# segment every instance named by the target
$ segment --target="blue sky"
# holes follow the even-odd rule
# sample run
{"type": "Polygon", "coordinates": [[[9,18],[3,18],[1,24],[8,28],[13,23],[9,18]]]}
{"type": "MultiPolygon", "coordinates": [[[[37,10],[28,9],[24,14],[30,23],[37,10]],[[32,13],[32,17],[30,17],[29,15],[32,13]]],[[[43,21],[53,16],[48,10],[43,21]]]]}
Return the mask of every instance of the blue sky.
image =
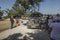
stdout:
{"type": "MultiPolygon", "coordinates": [[[[41,2],[40,5],[40,12],[44,14],[55,14],[60,13],[60,0],[44,0],[44,2],[41,2]]],[[[3,9],[11,9],[11,8],[15,2],[15,0],[0,0],[0,5],[2,8],[3,9]]]]}
{"type": "Polygon", "coordinates": [[[1,8],[5,10],[6,9],[11,9],[11,8],[15,2],[15,0],[0,0],[0,4],[1,8]]]}
{"type": "Polygon", "coordinates": [[[45,0],[45,1],[41,3],[40,8],[40,12],[44,13],[45,14],[55,14],[60,13],[60,0],[45,0]]]}

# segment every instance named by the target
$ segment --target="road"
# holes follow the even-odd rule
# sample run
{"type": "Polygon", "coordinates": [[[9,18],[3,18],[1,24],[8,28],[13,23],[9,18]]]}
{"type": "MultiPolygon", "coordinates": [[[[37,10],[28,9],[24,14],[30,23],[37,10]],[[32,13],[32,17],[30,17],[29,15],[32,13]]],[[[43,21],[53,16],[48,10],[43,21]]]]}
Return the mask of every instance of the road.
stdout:
{"type": "Polygon", "coordinates": [[[24,37],[29,38],[32,40],[50,40],[49,37],[48,33],[47,32],[47,31],[39,29],[28,29],[26,25],[24,25],[21,23],[20,22],[20,26],[16,27],[15,28],[6,30],[0,33],[0,40],[25,40],[24,37]]]}

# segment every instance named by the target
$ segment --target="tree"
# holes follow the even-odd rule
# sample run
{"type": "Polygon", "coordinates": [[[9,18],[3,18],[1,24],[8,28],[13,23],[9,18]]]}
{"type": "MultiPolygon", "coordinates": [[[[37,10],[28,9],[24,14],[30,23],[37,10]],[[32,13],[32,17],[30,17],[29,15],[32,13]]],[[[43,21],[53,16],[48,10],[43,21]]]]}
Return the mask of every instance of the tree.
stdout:
{"type": "Polygon", "coordinates": [[[33,8],[35,12],[35,6],[38,5],[38,11],[39,9],[39,5],[38,4],[43,1],[41,0],[16,0],[16,1],[12,8],[13,8],[13,9],[17,15],[21,16],[26,14],[28,9],[30,11],[31,10],[32,12],[33,8]]]}
{"type": "Polygon", "coordinates": [[[11,16],[15,16],[16,14],[13,10],[13,9],[8,10],[10,9],[8,9],[4,11],[6,12],[8,17],[11,16]]]}
{"type": "Polygon", "coordinates": [[[15,16],[20,17],[21,17],[21,15],[25,14],[23,13],[24,9],[23,7],[18,7],[14,6],[12,9],[8,9],[4,11],[7,13],[8,17],[11,16],[17,17],[15,16]]]}
{"type": "Polygon", "coordinates": [[[2,19],[3,13],[2,9],[1,11],[1,6],[0,9],[0,19],[2,19]]]}
{"type": "Polygon", "coordinates": [[[38,12],[39,10],[39,3],[43,1],[44,0],[16,0],[16,3],[21,4],[25,9],[25,11],[30,8],[30,4],[32,8],[33,6],[34,10],[36,5],[38,6],[38,12]]]}
{"type": "Polygon", "coordinates": [[[13,6],[14,11],[19,15],[21,16],[24,15],[25,8],[22,6],[13,6]]]}

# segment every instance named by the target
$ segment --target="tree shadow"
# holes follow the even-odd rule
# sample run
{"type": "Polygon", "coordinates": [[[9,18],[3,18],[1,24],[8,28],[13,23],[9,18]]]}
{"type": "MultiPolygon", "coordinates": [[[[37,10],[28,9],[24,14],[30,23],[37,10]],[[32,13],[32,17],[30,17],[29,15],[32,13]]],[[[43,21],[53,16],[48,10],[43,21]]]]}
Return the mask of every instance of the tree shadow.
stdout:
{"type": "Polygon", "coordinates": [[[17,38],[22,36],[22,34],[20,33],[15,33],[17,34],[10,35],[6,38],[2,39],[3,40],[21,40],[23,39],[19,39],[17,38]]]}
{"type": "Polygon", "coordinates": [[[33,40],[50,40],[49,34],[45,32],[41,31],[38,31],[34,33],[27,33],[29,36],[30,39],[32,36],[33,40]]]}

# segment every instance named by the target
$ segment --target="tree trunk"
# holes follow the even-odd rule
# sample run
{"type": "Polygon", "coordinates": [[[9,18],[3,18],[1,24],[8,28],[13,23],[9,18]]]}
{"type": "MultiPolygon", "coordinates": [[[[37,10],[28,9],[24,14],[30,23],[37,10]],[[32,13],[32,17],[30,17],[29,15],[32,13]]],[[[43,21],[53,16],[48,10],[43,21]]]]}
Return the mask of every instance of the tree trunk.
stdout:
{"type": "Polygon", "coordinates": [[[37,6],[38,4],[38,12],[40,8],[39,9],[40,6],[38,2],[37,6]]]}

